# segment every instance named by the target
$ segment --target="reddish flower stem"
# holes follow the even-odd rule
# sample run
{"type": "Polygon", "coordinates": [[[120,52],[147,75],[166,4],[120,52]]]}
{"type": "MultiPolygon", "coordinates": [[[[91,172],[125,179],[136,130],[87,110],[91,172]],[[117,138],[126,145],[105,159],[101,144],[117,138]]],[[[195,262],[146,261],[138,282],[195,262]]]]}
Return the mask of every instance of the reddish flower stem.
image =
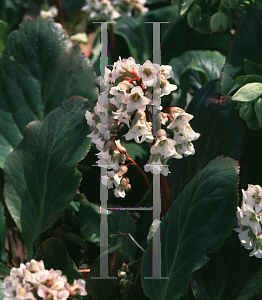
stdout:
{"type": "Polygon", "coordinates": [[[61,24],[64,30],[65,29],[66,31],[66,26],[64,18],[63,13],[61,2],[61,0],[55,0],[55,4],[58,9],[58,15],[59,21],[61,24]]]}
{"type": "Polygon", "coordinates": [[[127,159],[131,161],[132,162],[131,165],[134,165],[138,170],[141,174],[146,182],[153,196],[153,190],[152,186],[144,172],[132,158],[126,153],[126,155],[127,159]]]}
{"type": "Polygon", "coordinates": [[[161,176],[161,197],[163,205],[164,211],[163,210],[162,216],[164,216],[167,212],[171,206],[172,204],[170,193],[166,178],[162,173],[161,176]]]}

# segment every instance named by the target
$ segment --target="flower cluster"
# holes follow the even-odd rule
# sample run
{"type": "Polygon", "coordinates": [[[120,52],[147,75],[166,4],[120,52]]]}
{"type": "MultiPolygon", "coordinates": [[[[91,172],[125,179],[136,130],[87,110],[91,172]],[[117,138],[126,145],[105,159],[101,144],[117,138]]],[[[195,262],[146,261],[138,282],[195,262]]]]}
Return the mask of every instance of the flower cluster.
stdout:
{"type": "Polygon", "coordinates": [[[88,14],[90,20],[95,20],[112,21],[121,17],[130,17],[133,11],[136,16],[139,17],[147,12],[148,10],[144,5],[147,0],[86,0],[86,5],[81,9],[88,14]]]}
{"type": "Polygon", "coordinates": [[[67,281],[67,277],[63,275],[60,270],[45,270],[43,261],[36,262],[33,258],[31,261],[24,264],[20,264],[20,268],[12,268],[10,272],[10,276],[8,276],[4,279],[3,300],[36,300],[40,299],[57,300],[64,300],[75,295],[87,295],[85,288],[85,281],[81,279],[75,280],[71,286],[67,281]]]}
{"type": "Polygon", "coordinates": [[[176,89],[176,85],[170,84],[168,80],[172,75],[172,66],[155,64],[148,60],[142,65],[138,65],[132,57],[126,59],[120,59],[114,63],[112,71],[107,68],[105,70],[104,82],[108,89],[99,96],[93,113],[87,111],[85,115],[88,125],[94,128],[93,132],[88,136],[92,138],[91,142],[94,143],[99,151],[97,164],[101,167],[106,167],[115,171],[109,171],[108,176],[102,178],[102,183],[107,185],[109,189],[116,185],[115,193],[116,197],[124,197],[126,191],[130,191],[129,179],[124,175],[127,171],[127,166],[121,166],[127,158],[134,163],[116,137],[123,126],[128,127],[128,132],[122,136],[127,140],[135,140],[137,143],[148,142],[151,154],[147,163],[144,168],[146,172],[150,171],[154,174],[162,173],[163,175],[167,176],[169,172],[167,162],[171,157],[176,158],[194,154],[195,150],[191,141],[195,140],[201,135],[194,132],[188,122],[194,117],[181,109],[176,107],[169,108],[166,112],[160,112],[158,115],[158,123],[162,126],[166,126],[168,130],[172,133],[173,139],[167,137],[167,132],[163,129],[159,129],[154,137],[151,131],[153,131],[151,113],[154,107],[158,110],[162,110],[161,101],[161,97],[170,93],[176,89]]]}
{"type": "Polygon", "coordinates": [[[261,200],[262,194],[262,188],[258,185],[248,185],[247,191],[242,190],[243,198],[243,202],[241,208],[237,207],[237,213],[238,223],[240,228],[234,229],[237,232],[242,245],[248,250],[253,249],[249,256],[255,256],[262,259],[262,232],[261,228],[262,218],[262,204],[261,200]]]}

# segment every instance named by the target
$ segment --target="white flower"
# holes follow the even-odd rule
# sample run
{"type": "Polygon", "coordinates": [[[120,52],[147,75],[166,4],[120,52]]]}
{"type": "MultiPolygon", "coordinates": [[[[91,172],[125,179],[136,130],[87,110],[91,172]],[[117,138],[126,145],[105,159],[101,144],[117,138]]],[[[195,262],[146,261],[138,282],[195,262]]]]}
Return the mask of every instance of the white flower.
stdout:
{"type": "Polygon", "coordinates": [[[175,146],[176,142],[175,141],[171,139],[166,137],[166,131],[162,129],[159,129],[156,134],[156,140],[155,144],[151,147],[150,153],[153,154],[161,154],[163,157],[164,158],[176,156],[176,155],[179,156],[174,146],[175,146]]]}
{"type": "Polygon", "coordinates": [[[255,212],[258,213],[261,211],[262,207],[261,197],[262,195],[262,190],[260,186],[258,185],[250,185],[249,183],[247,191],[244,191],[242,188],[243,202],[251,206],[252,207],[254,207],[255,212]]]}
{"type": "Polygon", "coordinates": [[[48,11],[42,10],[40,12],[40,16],[43,18],[55,18],[58,14],[58,10],[56,6],[51,6],[48,11]]]}
{"type": "Polygon", "coordinates": [[[147,60],[146,60],[144,64],[139,68],[138,73],[138,75],[141,79],[142,77],[142,82],[147,86],[152,86],[156,85],[158,77],[157,78],[157,74],[160,70],[160,65],[154,63],[154,65],[151,61],[147,60]]]}
{"type": "Polygon", "coordinates": [[[237,215],[239,221],[241,225],[245,226],[249,226],[252,230],[255,235],[256,235],[261,232],[261,226],[260,224],[258,215],[256,214],[254,210],[251,206],[244,203],[243,202],[241,209],[238,208],[237,215]]]}
{"type": "Polygon", "coordinates": [[[137,87],[132,88],[131,92],[128,96],[127,101],[127,112],[132,112],[136,110],[144,111],[146,109],[146,105],[149,104],[150,101],[151,100],[146,97],[145,98],[142,88],[139,86],[135,86],[137,87]]]}
{"type": "Polygon", "coordinates": [[[74,281],[74,285],[70,285],[67,281],[67,277],[63,275],[60,270],[45,270],[43,261],[35,261],[33,258],[31,261],[26,263],[26,265],[22,264],[21,263],[20,268],[13,268],[10,273],[10,276],[7,276],[4,280],[2,295],[3,299],[6,300],[37,300],[39,297],[43,299],[66,300],[70,295],[87,295],[85,288],[85,282],[82,280],[74,281]],[[38,295],[37,299],[36,299],[34,295],[38,295]]]}
{"type": "Polygon", "coordinates": [[[114,114],[113,118],[119,120],[119,122],[123,122],[123,123],[127,124],[128,127],[130,127],[129,122],[130,124],[130,116],[127,112],[127,110],[121,109],[121,108],[119,109],[115,112],[112,113],[114,114]]]}
{"type": "Polygon", "coordinates": [[[185,130],[185,128],[188,123],[193,117],[193,115],[187,113],[183,110],[177,107],[170,109],[170,114],[173,119],[173,121],[166,127],[169,129],[174,129],[174,135],[179,133],[185,130]]]}
{"type": "Polygon", "coordinates": [[[171,93],[173,91],[177,89],[177,86],[169,83],[169,82],[163,74],[160,74],[158,77],[158,84],[161,90],[161,97],[165,95],[167,95],[171,93]]]}
{"type": "Polygon", "coordinates": [[[165,77],[167,79],[171,77],[172,77],[173,74],[172,67],[168,65],[161,65],[161,71],[160,69],[161,75],[162,73],[165,77]]]}
{"type": "Polygon", "coordinates": [[[94,124],[95,126],[97,120],[96,117],[96,116],[98,117],[95,113],[91,113],[88,111],[86,111],[85,115],[86,121],[87,119],[87,124],[90,126],[94,127],[94,124]]]}
{"type": "Polygon", "coordinates": [[[74,283],[66,289],[69,291],[70,295],[70,296],[74,296],[76,294],[84,296],[88,294],[87,293],[85,289],[85,284],[86,284],[84,280],[82,279],[77,279],[79,280],[74,280],[74,283]]]}
{"type": "Polygon", "coordinates": [[[241,243],[245,248],[249,250],[253,248],[254,247],[254,243],[252,238],[251,240],[252,233],[251,235],[252,230],[250,228],[246,227],[242,226],[244,225],[239,224],[240,226],[240,228],[233,229],[240,234],[238,236],[241,242],[241,243]]]}
{"type": "Polygon", "coordinates": [[[131,124],[131,127],[126,135],[124,135],[126,140],[130,140],[134,138],[137,143],[141,143],[144,141],[151,142],[155,139],[154,138],[152,134],[152,123],[146,121],[145,112],[143,111],[138,110],[131,124]],[[141,137],[140,141],[139,137],[141,137]]]}
{"type": "MultiPolygon", "coordinates": [[[[153,174],[160,174],[160,173],[166,176],[170,173],[167,165],[163,165],[161,161],[160,156],[157,161],[153,160],[150,162],[151,159],[149,159],[149,162],[144,166],[144,170],[147,172],[151,172],[153,174]]],[[[152,155],[151,156],[152,158],[152,155]]]]}
{"type": "Polygon", "coordinates": [[[160,225],[161,221],[159,219],[155,219],[152,223],[150,227],[149,232],[147,236],[147,242],[149,243],[150,241],[153,237],[160,225]]]}

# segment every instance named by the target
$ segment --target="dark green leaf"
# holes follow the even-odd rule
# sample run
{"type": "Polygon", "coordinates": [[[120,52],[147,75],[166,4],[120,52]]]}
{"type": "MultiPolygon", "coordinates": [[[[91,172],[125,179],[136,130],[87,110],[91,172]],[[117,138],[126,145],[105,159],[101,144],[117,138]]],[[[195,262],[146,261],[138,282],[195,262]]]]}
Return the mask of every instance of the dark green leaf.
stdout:
{"type": "Polygon", "coordinates": [[[255,257],[249,257],[249,251],[242,246],[237,234],[238,233],[232,232],[223,245],[216,254],[211,254],[209,262],[202,268],[193,273],[191,279],[191,283],[195,296],[197,300],[225,300],[223,299],[232,300],[240,299],[243,300],[249,300],[253,296],[260,292],[262,287],[262,260],[255,257]]]}
{"type": "Polygon", "coordinates": [[[203,86],[207,82],[213,79],[216,79],[220,77],[221,70],[225,59],[223,55],[218,52],[214,51],[205,51],[200,50],[196,51],[190,51],[186,52],[179,57],[175,58],[170,61],[170,65],[172,66],[173,74],[172,78],[174,79],[175,83],[179,85],[182,90],[182,94],[179,105],[181,107],[185,107],[187,94],[189,91],[193,94],[203,86]]]}
{"type": "Polygon", "coordinates": [[[258,119],[259,128],[256,129],[258,129],[262,128],[262,101],[261,97],[255,101],[254,106],[255,111],[257,119],[258,119]]]}
{"type": "Polygon", "coordinates": [[[144,159],[148,158],[149,154],[147,150],[146,152],[146,147],[148,150],[148,145],[134,143],[132,142],[121,142],[121,145],[126,148],[128,154],[134,161],[138,156],[138,158],[143,159],[144,159]]]}
{"type": "Polygon", "coordinates": [[[85,119],[85,111],[90,108],[89,102],[82,98],[78,97],[74,97],[65,101],[61,107],[56,109],[49,114],[41,121],[35,121],[28,124],[24,131],[24,138],[15,150],[7,157],[5,165],[5,180],[4,193],[6,204],[16,224],[21,231],[24,240],[27,246],[29,259],[32,255],[32,249],[33,243],[38,236],[40,234],[54,223],[69,204],[78,186],[81,179],[81,174],[76,168],[76,164],[84,157],[90,146],[90,138],[85,137],[90,131],[85,119]]]}
{"type": "MultiPolygon", "coordinates": [[[[100,245],[100,226],[101,222],[100,211],[100,206],[94,204],[90,202],[84,198],[81,202],[80,211],[80,227],[81,233],[86,240],[95,244],[100,245]]],[[[136,240],[136,225],[134,219],[124,211],[116,210],[108,210],[108,234],[115,234],[119,231],[126,234],[130,233],[136,240]]],[[[133,242],[129,239],[126,245],[123,246],[123,250],[129,257],[130,261],[134,260],[134,257],[137,247],[133,242]]],[[[101,208],[101,214],[107,214],[106,210],[101,208]]],[[[107,228],[103,229],[107,230],[107,228]]]]}
{"type": "Polygon", "coordinates": [[[258,82],[262,83],[262,76],[258,75],[243,75],[236,78],[236,83],[240,86],[242,87],[243,86],[249,83],[258,82]]]}
{"type": "Polygon", "coordinates": [[[232,96],[232,100],[237,101],[247,102],[256,100],[256,99],[262,95],[262,83],[256,82],[252,82],[254,83],[249,83],[242,87],[232,96]]]}
{"type": "Polygon", "coordinates": [[[77,95],[87,98],[92,102],[96,100],[98,95],[95,83],[95,76],[92,67],[79,48],[72,43],[60,24],[56,24],[50,18],[45,20],[40,19],[36,22],[30,21],[26,21],[21,24],[18,31],[14,31],[9,35],[7,45],[2,58],[0,58],[0,99],[0,167],[3,167],[5,158],[21,140],[23,128],[31,121],[41,119],[52,110],[60,106],[63,101],[72,96],[77,95]]]}
{"type": "Polygon", "coordinates": [[[236,102],[228,100],[224,106],[220,101],[219,86],[219,79],[208,83],[196,93],[189,106],[187,112],[194,116],[190,123],[194,131],[201,134],[197,141],[193,141],[195,154],[179,160],[175,159],[169,160],[171,174],[167,178],[172,199],[176,199],[181,192],[197,172],[207,165],[211,160],[220,155],[228,156],[238,160],[241,158],[243,151],[246,126],[244,121],[239,117],[239,113],[235,108],[236,102]]]}
{"type": "Polygon", "coordinates": [[[162,257],[161,272],[161,276],[170,278],[168,280],[144,279],[144,277],[152,277],[152,246],[150,243],[142,259],[142,281],[145,294],[154,300],[173,300],[178,299],[187,292],[190,276],[193,271],[201,267],[208,261],[207,254],[216,252],[223,243],[234,222],[236,214],[237,200],[238,166],[237,162],[229,158],[218,157],[212,161],[194,177],[168,211],[161,222],[161,253],[162,257]],[[223,222],[221,222],[221,216],[223,216],[223,222]]]}
{"type": "Polygon", "coordinates": [[[257,7],[250,7],[248,12],[242,16],[241,22],[237,32],[236,33],[233,38],[222,74],[221,81],[221,91],[223,95],[227,95],[234,85],[237,77],[245,74],[244,65],[244,58],[248,59],[258,64],[262,65],[262,38],[260,33],[262,29],[262,10],[257,7]]]}
{"type": "Polygon", "coordinates": [[[244,67],[246,74],[250,75],[254,74],[258,75],[262,75],[262,66],[259,64],[253,62],[247,59],[244,59],[244,67]]]}
{"type": "Polygon", "coordinates": [[[4,22],[0,20],[0,56],[1,56],[3,51],[5,47],[7,32],[7,24],[4,22]]]}
{"type": "Polygon", "coordinates": [[[55,270],[61,270],[63,274],[67,276],[68,279],[72,281],[75,279],[84,279],[80,272],[78,270],[74,262],[70,256],[61,238],[52,238],[45,241],[41,246],[38,251],[36,261],[43,260],[46,269],[48,270],[52,268],[55,270]]]}
{"type": "MultiPolygon", "coordinates": [[[[86,287],[88,294],[92,296],[96,300],[115,300],[116,286],[120,279],[112,279],[112,277],[118,278],[118,271],[122,265],[122,261],[119,255],[115,252],[115,248],[114,251],[108,254],[102,254],[104,255],[108,255],[109,268],[108,274],[111,279],[97,279],[91,277],[100,277],[100,258],[97,259],[92,266],[87,282],[86,287]]],[[[122,247],[121,246],[122,242],[117,242],[117,239],[123,240],[122,235],[116,235],[116,237],[112,237],[119,246],[118,248],[122,247]]]]}
{"type": "Polygon", "coordinates": [[[10,275],[10,269],[6,266],[4,264],[0,263],[0,275],[10,275]]]}

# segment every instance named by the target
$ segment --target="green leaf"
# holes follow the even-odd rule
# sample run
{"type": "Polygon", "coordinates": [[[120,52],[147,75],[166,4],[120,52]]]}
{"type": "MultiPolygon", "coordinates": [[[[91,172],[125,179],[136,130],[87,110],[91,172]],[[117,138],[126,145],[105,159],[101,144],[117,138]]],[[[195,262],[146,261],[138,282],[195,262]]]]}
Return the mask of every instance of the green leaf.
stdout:
{"type": "Polygon", "coordinates": [[[0,275],[10,275],[10,269],[6,266],[4,264],[0,263],[0,275]]]}
{"type": "Polygon", "coordinates": [[[142,261],[142,282],[145,294],[154,300],[173,300],[177,299],[187,292],[190,276],[193,271],[202,267],[208,260],[207,254],[216,252],[223,243],[234,222],[236,214],[237,200],[238,166],[237,162],[229,158],[218,157],[212,161],[201,171],[195,176],[171,207],[161,222],[161,253],[162,257],[161,272],[161,277],[169,277],[169,280],[143,279],[152,276],[152,245],[150,244],[143,256],[142,261]],[[223,216],[223,222],[221,222],[221,216],[223,216]]]}
{"type": "MultiPolygon", "coordinates": [[[[100,210],[100,206],[97,205],[90,202],[84,198],[81,202],[80,210],[79,215],[80,228],[82,236],[88,241],[100,246],[100,227],[101,221],[100,210]]],[[[136,225],[134,219],[124,211],[116,210],[109,210],[108,213],[108,235],[115,234],[119,231],[126,234],[130,233],[136,240],[136,225]]],[[[134,256],[137,249],[137,246],[129,239],[127,243],[123,246],[123,250],[128,256],[130,261],[132,261],[136,258],[134,256]]],[[[101,208],[101,214],[107,214],[106,210],[101,208]]],[[[105,227],[104,230],[107,230],[105,227]]]]}
{"type": "Polygon", "coordinates": [[[232,100],[236,101],[247,102],[256,100],[256,99],[262,95],[262,83],[254,82],[253,83],[249,83],[242,87],[232,96],[232,100]]]}
{"type": "Polygon", "coordinates": [[[244,59],[248,59],[257,64],[262,65],[262,38],[260,33],[262,29],[262,9],[255,7],[250,7],[247,13],[242,16],[239,28],[232,40],[226,61],[225,66],[222,72],[221,79],[221,89],[222,95],[227,95],[232,88],[235,85],[237,76],[245,75],[244,63],[244,59]]]}
{"type": "Polygon", "coordinates": [[[0,167],[3,167],[5,158],[22,139],[22,132],[25,126],[30,122],[34,120],[40,120],[51,111],[60,106],[63,101],[72,96],[78,95],[86,98],[93,102],[96,100],[98,95],[95,83],[95,76],[92,67],[79,48],[72,43],[60,24],[56,24],[50,19],[40,19],[36,22],[30,21],[26,21],[21,24],[18,31],[14,31],[9,35],[7,45],[2,58],[0,58],[0,99],[0,167]]]}
{"type": "Polygon", "coordinates": [[[65,274],[69,280],[73,282],[74,279],[84,279],[80,272],[78,270],[74,262],[70,256],[66,248],[62,239],[60,238],[50,238],[43,243],[39,249],[37,255],[36,260],[38,261],[43,260],[46,269],[48,270],[52,268],[55,270],[61,270],[64,276],[65,274]]]}
{"type": "Polygon", "coordinates": [[[243,86],[249,83],[258,82],[262,83],[262,76],[258,75],[243,75],[236,78],[236,83],[240,86],[242,87],[243,86]]]}
{"type": "Polygon", "coordinates": [[[187,112],[195,117],[189,122],[194,131],[201,134],[197,141],[193,141],[196,154],[179,159],[172,159],[167,162],[170,164],[170,173],[167,179],[172,199],[175,200],[190,181],[196,174],[208,164],[211,160],[220,155],[228,156],[237,160],[241,159],[244,148],[244,139],[246,128],[245,122],[239,116],[239,112],[235,109],[236,102],[228,100],[225,104],[221,103],[219,91],[219,80],[213,80],[205,85],[196,93],[189,106],[187,112]]]}
{"type": "Polygon", "coordinates": [[[193,273],[191,279],[191,285],[197,300],[225,300],[223,299],[232,300],[240,299],[243,300],[248,300],[261,291],[262,285],[262,260],[255,257],[249,257],[249,251],[242,246],[237,234],[238,233],[232,232],[223,245],[216,254],[211,254],[209,262],[202,268],[193,273]]]}
{"type": "Polygon", "coordinates": [[[1,20],[0,21],[0,56],[1,56],[3,51],[5,47],[7,32],[7,24],[1,20]]]}
{"type": "Polygon", "coordinates": [[[262,101],[261,97],[255,101],[254,106],[255,111],[257,119],[258,119],[259,128],[256,129],[258,129],[262,128],[262,101]]]}
{"type": "Polygon", "coordinates": [[[27,246],[28,254],[29,259],[32,255],[32,249],[34,241],[40,234],[54,223],[69,204],[81,180],[81,174],[76,168],[76,164],[82,159],[88,151],[90,146],[90,138],[85,137],[90,131],[85,119],[85,111],[90,108],[89,102],[82,98],[78,97],[74,97],[65,101],[62,106],[56,109],[49,114],[41,121],[35,121],[28,124],[24,131],[24,138],[14,151],[7,157],[5,165],[5,178],[4,195],[7,206],[16,224],[21,231],[24,240],[27,246]]]}
{"type": "Polygon", "coordinates": [[[128,154],[134,161],[138,156],[138,158],[143,159],[144,159],[148,158],[149,154],[148,151],[145,150],[148,149],[148,145],[143,144],[139,144],[131,142],[121,142],[121,145],[126,148],[128,154]]]}
{"type": "Polygon", "coordinates": [[[4,263],[8,262],[7,261],[5,245],[6,235],[6,221],[4,205],[3,191],[4,181],[4,177],[3,170],[0,170],[0,261],[4,263]]]}
{"type": "Polygon", "coordinates": [[[225,59],[223,55],[216,51],[207,51],[199,50],[197,51],[188,51],[181,55],[180,57],[172,59],[170,62],[173,71],[173,75],[172,77],[177,85],[179,85],[182,90],[182,94],[178,106],[181,107],[185,107],[187,103],[187,94],[189,90],[192,95],[203,86],[207,82],[213,79],[216,79],[220,77],[221,70],[225,59]]]}
{"type": "Polygon", "coordinates": [[[244,66],[246,74],[251,75],[253,74],[262,75],[262,67],[261,65],[251,61],[247,59],[244,59],[244,66]]]}
{"type": "MultiPolygon", "coordinates": [[[[120,19],[114,26],[114,30],[115,34],[122,36],[125,40],[127,44],[132,57],[134,57],[136,63],[142,64],[148,59],[152,60],[152,46],[153,30],[153,26],[152,22],[161,21],[165,22],[169,22],[169,24],[161,24],[161,43],[164,44],[168,35],[170,35],[170,23],[174,23],[179,16],[178,6],[168,5],[170,6],[162,7],[157,9],[151,10],[143,16],[141,18],[139,22],[135,17],[125,18],[120,19]],[[151,22],[149,24],[144,22],[151,22]]],[[[167,44],[170,46],[170,37],[167,44]]],[[[162,53],[163,57],[166,56],[162,53]]],[[[164,45],[162,48],[165,49],[164,45]]]]}

